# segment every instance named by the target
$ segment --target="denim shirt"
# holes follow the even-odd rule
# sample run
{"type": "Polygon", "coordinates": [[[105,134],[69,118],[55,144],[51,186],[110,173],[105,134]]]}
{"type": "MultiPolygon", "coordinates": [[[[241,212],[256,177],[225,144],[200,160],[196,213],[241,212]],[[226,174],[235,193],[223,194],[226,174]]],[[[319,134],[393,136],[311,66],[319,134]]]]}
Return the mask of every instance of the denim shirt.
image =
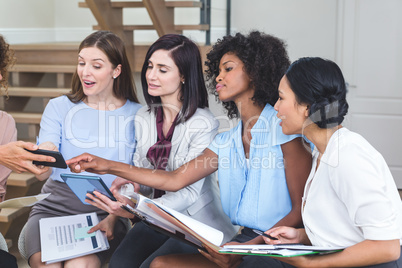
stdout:
{"type": "Polygon", "coordinates": [[[225,212],[230,218],[233,224],[261,230],[267,230],[289,213],[292,207],[286,181],[281,145],[290,141],[300,135],[294,135],[288,136],[283,133],[274,109],[271,105],[267,104],[251,130],[252,140],[250,141],[249,168],[247,166],[242,139],[242,122],[229,131],[218,134],[208,148],[218,155],[219,160],[218,175],[222,205],[225,212]]]}

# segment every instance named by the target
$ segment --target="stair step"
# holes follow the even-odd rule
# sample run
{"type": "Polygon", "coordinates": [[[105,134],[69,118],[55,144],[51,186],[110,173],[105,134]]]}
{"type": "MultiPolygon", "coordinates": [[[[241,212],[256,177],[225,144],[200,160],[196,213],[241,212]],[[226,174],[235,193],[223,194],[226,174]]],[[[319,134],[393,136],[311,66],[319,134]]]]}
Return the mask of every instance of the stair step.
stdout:
{"type": "Polygon", "coordinates": [[[23,72],[42,73],[74,73],[76,69],[76,65],[59,65],[39,64],[17,64],[15,65],[9,69],[9,71],[14,72],[23,72]]]}
{"type": "MultiPolygon", "coordinates": [[[[131,25],[127,26],[123,26],[123,30],[127,31],[140,30],[153,30],[156,28],[152,25],[131,25]]],[[[93,28],[93,30],[102,30],[100,26],[98,25],[94,25],[93,28]]]]}
{"type": "Polygon", "coordinates": [[[14,44],[10,47],[15,51],[15,55],[18,60],[16,65],[27,64],[40,64],[63,65],[72,65],[77,66],[78,52],[79,43],[68,43],[63,42],[59,43],[42,43],[20,44],[14,44]]]}
{"type": "MultiPolygon", "coordinates": [[[[15,50],[18,63],[16,66],[27,66],[23,68],[30,68],[27,70],[35,69],[36,66],[48,64],[47,67],[54,73],[53,67],[56,62],[65,65],[74,66],[75,69],[77,65],[78,53],[77,51],[79,44],[53,43],[48,43],[44,44],[31,44],[11,45],[12,49],[15,50]],[[50,53],[47,48],[51,49],[50,53]]],[[[139,44],[135,45],[134,72],[141,72],[144,58],[148,49],[151,44],[139,44]]],[[[73,69],[71,66],[71,73],[74,73],[73,69]]]]}
{"type": "Polygon", "coordinates": [[[8,90],[8,95],[11,96],[18,96],[39,97],[51,97],[49,98],[57,97],[62,95],[67,94],[72,90],[68,88],[47,88],[27,87],[9,87],[8,90]]]}
{"type": "MultiPolygon", "coordinates": [[[[174,27],[176,31],[191,30],[197,30],[204,31],[209,30],[209,25],[207,24],[193,24],[189,25],[174,25],[174,27]]],[[[125,31],[144,30],[153,30],[156,28],[152,25],[124,25],[123,28],[125,31]]],[[[100,27],[98,26],[94,26],[94,29],[100,29],[100,27]]]]}
{"type": "Polygon", "coordinates": [[[8,178],[7,182],[7,186],[14,186],[23,187],[27,187],[31,185],[37,181],[37,180],[34,174],[28,173],[18,173],[12,172],[8,178]]]}
{"type": "MultiPolygon", "coordinates": [[[[51,42],[47,43],[41,43],[21,44],[14,44],[10,45],[13,50],[17,52],[25,50],[36,51],[41,51],[45,50],[46,52],[51,51],[75,51],[77,54],[78,52],[79,43],[75,42],[69,43],[64,42],[60,42],[54,43],[51,42]]],[[[78,58],[78,53],[77,56],[78,58]]]]}
{"type": "MultiPolygon", "coordinates": [[[[202,6],[202,2],[196,1],[165,1],[165,5],[168,7],[176,7],[180,8],[191,7],[196,7],[201,8],[202,6]]],[[[115,8],[141,8],[145,7],[142,1],[141,2],[135,1],[113,1],[115,2],[111,2],[111,6],[115,8]]],[[[83,8],[87,8],[89,6],[84,2],[79,2],[79,7],[83,8]]]]}
{"type": "Polygon", "coordinates": [[[16,123],[21,123],[36,124],[40,124],[42,114],[40,113],[33,113],[15,112],[9,112],[11,111],[7,112],[13,117],[16,123]]]}
{"type": "Polygon", "coordinates": [[[207,24],[194,24],[190,25],[175,25],[174,27],[176,31],[191,30],[193,30],[206,31],[210,29],[210,26],[207,24]]]}
{"type": "MultiPolygon", "coordinates": [[[[139,1],[130,1],[122,2],[112,1],[114,2],[110,2],[111,6],[115,8],[143,8],[145,7],[142,1],[138,2],[139,1]]],[[[79,7],[83,8],[87,8],[88,6],[86,2],[80,2],[78,3],[79,7]]]]}
{"type": "Polygon", "coordinates": [[[152,25],[126,25],[128,26],[123,26],[123,28],[125,31],[142,30],[153,30],[156,28],[152,25]]]}
{"type": "Polygon", "coordinates": [[[198,1],[165,1],[165,5],[168,7],[196,7],[201,8],[202,6],[202,2],[198,1]]]}
{"type": "Polygon", "coordinates": [[[1,209],[0,214],[0,222],[5,223],[5,222],[9,222],[15,219],[23,214],[27,212],[32,208],[28,207],[23,207],[21,208],[5,208],[1,209]]]}

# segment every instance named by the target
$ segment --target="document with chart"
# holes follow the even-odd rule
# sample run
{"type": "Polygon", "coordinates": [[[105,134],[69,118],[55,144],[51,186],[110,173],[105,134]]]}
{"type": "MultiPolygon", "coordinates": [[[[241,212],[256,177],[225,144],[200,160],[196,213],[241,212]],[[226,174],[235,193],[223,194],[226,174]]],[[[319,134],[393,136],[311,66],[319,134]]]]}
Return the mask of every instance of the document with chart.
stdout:
{"type": "Polygon", "coordinates": [[[40,219],[39,223],[40,227],[40,236],[42,255],[42,262],[50,263],[62,261],[90,254],[109,249],[109,244],[105,234],[98,230],[94,233],[88,234],[88,230],[100,222],[95,212],[92,213],[81,214],[68,216],[45,218],[40,219]]]}

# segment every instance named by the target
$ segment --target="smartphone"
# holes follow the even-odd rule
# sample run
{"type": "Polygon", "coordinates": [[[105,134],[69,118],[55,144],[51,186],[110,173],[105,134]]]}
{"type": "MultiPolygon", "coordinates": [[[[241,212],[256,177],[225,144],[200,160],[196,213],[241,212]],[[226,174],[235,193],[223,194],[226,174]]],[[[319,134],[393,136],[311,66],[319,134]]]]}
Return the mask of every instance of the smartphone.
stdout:
{"type": "Polygon", "coordinates": [[[259,235],[266,237],[272,240],[278,240],[278,238],[270,236],[271,235],[266,234],[266,233],[256,229],[252,229],[254,230],[252,231],[259,235]]]}
{"type": "Polygon", "coordinates": [[[59,168],[66,169],[67,167],[67,165],[61,153],[57,151],[45,150],[41,149],[33,150],[26,150],[34,154],[38,154],[42,155],[51,156],[55,158],[56,160],[56,162],[55,162],[33,161],[33,164],[59,168]]]}

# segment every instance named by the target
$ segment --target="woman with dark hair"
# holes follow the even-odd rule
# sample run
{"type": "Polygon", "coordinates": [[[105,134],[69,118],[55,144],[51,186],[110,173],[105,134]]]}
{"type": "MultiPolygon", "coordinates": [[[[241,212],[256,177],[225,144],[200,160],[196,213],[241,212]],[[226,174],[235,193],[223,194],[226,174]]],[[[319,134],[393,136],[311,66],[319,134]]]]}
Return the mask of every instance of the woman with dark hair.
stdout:
{"type": "Polygon", "coordinates": [[[381,154],[376,150],[361,136],[343,127],[342,123],[348,110],[348,104],[346,100],[346,86],[341,70],[334,62],[318,58],[301,58],[290,66],[279,86],[279,99],[275,105],[285,134],[303,134],[315,145],[312,168],[304,192],[302,212],[304,228],[278,227],[265,232],[279,240],[265,239],[268,244],[285,243],[300,243],[311,245],[329,247],[345,247],[344,251],[320,256],[310,256],[274,259],[266,258],[266,267],[402,267],[401,251],[402,225],[402,204],[394,180],[386,163],[381,154]]]}
{"type": "MultiPolygon", "coordinates": [[[[133,162],[135,166],[154,170],[158,169],[172,171],[196,157],[207,147],[216,135],[219,124],[208,108],[208,95],[205,85],[203,76],[200,52],[196,44],[185,36],[174,34],[169,34],[161,37],[150,46],[145,58],[141,74],[143,91],[147,106],[140,109],[135,117],[136,149],[133,162]]],[[[237,231],[222,210],[215,173],[176,191],[166,192],[141,185],[140,192],[153,198],[159,203],[223,231],[225,241],[231,239],[237,231]]],[[[195,248],[153,230],[143,223],[138,221],[132,228],[111,258],[109,267],[147,267],[156,256],[177,253],[190,253],[197,252],[195,248]]],[[[92,196],[90,203],[115,215],[133,218],[133,215],[121,209],[121,202],[114,202],[103,196],[105,202],[92,196]]],[[[124,183],[131,182],[120,178],[114,182],[113,187],[117,189],[124,183]]]]}
{"type": "MultiPolygon", "coordinates": [[[[38,141],[39,148],[61,152],[66,159],[82,152],[89,151],[96,155],[104,156],[127,164],[131,163],[135,145],[134,138],[134,116],[140,107],[136,95],[130,67],[122,40],[113,33],[106,31],[96,31],[83,40],[78,49],[78,62],[77,69],[73,76],[72,90],[70,94],[50,100],[42,116],[38,141]]],[[[100,267],[110,256],[123,238],[127,231],[126,220],[106,213],[89,205],[84,205],[80,201],[60,177],[61,172],[66,174],[66,170],[51,168],[46,172],[36,177],[40,180],[47,180],[42,189],[42,193],[52,193],[49,197],[35,205],[32,209],[25,230],[26,251],[29,257],[29,263],[31,267],[41,267],[46,265],[41,260],[41,248],[39,236],[39,222],[41,218],[72,215],[91,212],[96,212],[101,221],[97,226],[105,232],[111,242],[109,250],[56,263],[51,267],[62,267],[68,265],[74,267],[100,267]]],[[[102,179],[110,187],[116,176],[110,175],[101,175],[102,179]]]]}
{"type": "Polygon", "coordinates": [[[163,105],[161,96],[152,94],[153,90],[149,88],[149,83],[147,78],[148,70],[153,68],[150,58],[158,51],[158,53],[164,52],[168,52],[168,56],[171,58],[178,69],[181,79],[180,91],[178,97],[181,104],[179,107],[180,112],[177,119],[176,124],[187,121],[188,119],[192,117],[198,108],[208,108],[208,94],[206,90],[204,81],[201,58],[199,49],[195,43],[186,37],[181,35],[168,34],[158,39],[155,43],[153,43],[147,52],[142,69],[141,78],[144,96],[150,110],[155,108],[155,112],[159,107],[159,103],[163,105]]]}
{"type": "MultiPolygon", "coordinates": [[[[277,97],[277,86],[289,63],[284,43],[276,37],[258,32],[252,32],[247,36],[238,33],[234,36],[227,36],[217,42],[207,56],[208,76],[220,99],[228,110],[228,116],[239,117],[239,124],[231,130],[220,133],[203,153],[192,161],[171,172],[155,172],[110,161],[87,154],[79,156],[68,161],[71,171],[78,172],[85,170],[97,173],[112,173],[133,181],[160,189],[174,191],[197,181],[217,170],[223,211],[229,216],[233,224],[244,226],[241,233],[234,238],[233,242],[263,243],[262,237],[257,235],[252,229],[267,230],[272,227],[282,225],[301,226],[300,212],[302,191],[311,165],[311,155],[303,146],[301,137],[284,135],[272,105],[277,97]]],[[[242,257],[214,253],[212,250],[207,253],[193,255],[163,256],[155,259],[151,265],[167,267],[191,267],[224,264],[233,266],[242,263],[242,257]]],[[[244,264],[247,265],[248,259],[254,257],[244,257],[244,264]]]]}

